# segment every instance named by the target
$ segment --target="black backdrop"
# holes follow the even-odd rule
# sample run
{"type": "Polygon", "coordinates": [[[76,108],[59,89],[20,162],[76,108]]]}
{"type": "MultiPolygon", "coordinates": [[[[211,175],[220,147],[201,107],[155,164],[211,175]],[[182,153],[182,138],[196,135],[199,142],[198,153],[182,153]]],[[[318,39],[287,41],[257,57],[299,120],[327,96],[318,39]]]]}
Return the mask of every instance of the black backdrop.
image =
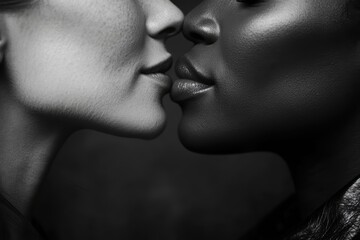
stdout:
{"type": "MultiPolygon", "coordinates": [[[[164,103],[169,117],[168,127],[162,136],[152,141],[119,138],[91,131],[81,131],[70,138],[55,161],[34,203],[33,214],[51,240],[95,240],[102,239],[113,240],[117,239],[146,240],[190,240],[194,239],[219,240],[236,239],[259,220],[292,191],[292,184],[284,162],[274,155],[262,153],[226,156],[210,156],[191,153],[184,149],[179,142],[176,135],[176,127],[180,114],[180,109],[166,98],[164,103]]],[[[177,56],[191,46],[181,35],[167,42],[169,49],[177,56]]],[[[200,1],[174,0],[174,2],[186,12],[200,1]]]]}

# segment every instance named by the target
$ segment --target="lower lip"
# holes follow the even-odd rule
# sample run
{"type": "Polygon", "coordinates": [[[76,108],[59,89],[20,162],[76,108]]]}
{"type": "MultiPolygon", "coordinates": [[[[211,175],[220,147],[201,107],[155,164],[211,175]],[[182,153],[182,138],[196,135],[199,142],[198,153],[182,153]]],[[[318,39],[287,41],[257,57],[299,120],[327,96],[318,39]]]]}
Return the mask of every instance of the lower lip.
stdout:
{"type": "Polygon", "coordinates": [[[179,79],[181,80],[176,80],[173,84],[171,92],[171,96],[174,101],[176,102],[180,102],[196,97],[205,93],[212,88],[212,86],[189,80],[179,79]]]}
{"type": "Polygon", "coordinates": [[[145,74],[145,76],[146,76],[157,83],[160,87],[164,88],[167,92],[170,91],[172,83],[172,82],[171,78],[167,75],[162,73],[155,73],[151,74],[145,74]]]}

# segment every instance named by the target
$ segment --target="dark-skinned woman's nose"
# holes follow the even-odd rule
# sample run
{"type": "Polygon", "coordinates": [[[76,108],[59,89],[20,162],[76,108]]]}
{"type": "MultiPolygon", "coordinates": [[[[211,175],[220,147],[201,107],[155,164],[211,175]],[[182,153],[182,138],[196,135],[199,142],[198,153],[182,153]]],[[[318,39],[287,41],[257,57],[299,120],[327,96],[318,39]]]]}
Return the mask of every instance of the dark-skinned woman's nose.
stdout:
{"type": "Polygon", "coordinates": [[[189,40],[197,44],[202,44],[209,45],[214,43],[218,40],[220,29],[216,19],[211,16],[207,14],[203,14],[195,9],[187,15],[184,22],[183,29],[184,36],[189,40]]]}

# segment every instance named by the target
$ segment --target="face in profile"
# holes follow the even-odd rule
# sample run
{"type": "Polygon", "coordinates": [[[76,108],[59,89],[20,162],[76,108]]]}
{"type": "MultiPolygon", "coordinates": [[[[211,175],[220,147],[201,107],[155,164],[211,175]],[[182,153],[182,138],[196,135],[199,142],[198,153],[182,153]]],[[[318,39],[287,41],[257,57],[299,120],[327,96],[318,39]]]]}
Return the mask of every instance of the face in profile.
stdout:
{"type": "Polygon", "coordinates": [[[65,0],[49,0],[45,1],[37,1],[27,9],[3,14],[3,36],[6,41],[4,53],[4,62],[8,76],[8,88],[21,104],[36,114],[64,119],[81,127],[87,127],[110,132],[123,136],[152,137],[161,131],[165,122],[165,114],[162,106],[161,99],[171,86],[171,80],[164,74],[171,66],[171,56],[164,47],[164,40],[178,32],[183,19],[182,12],[168,0],[79,0],[75,1],[65,0]]]}
{"type": "Polygon", "coordinates": [[[359,104],[359,63],[357,11],[350,3],[344,0],[321,0],[317,1],[294,0],[205,0],[186,17],[184,25],[184,35],[195,43],[192,49],[180,59],[176,67],[179,80],[175,81],[172,91],[172,98],[182,106],[183,114],[179,129],[180,137],[185,146],[192,150],[202,152],[237,152],[268,149],[279,143],[289,142],[301,138],[311,138],[320,131],[334,127],[338,122],[350,118],[359,104]]]}

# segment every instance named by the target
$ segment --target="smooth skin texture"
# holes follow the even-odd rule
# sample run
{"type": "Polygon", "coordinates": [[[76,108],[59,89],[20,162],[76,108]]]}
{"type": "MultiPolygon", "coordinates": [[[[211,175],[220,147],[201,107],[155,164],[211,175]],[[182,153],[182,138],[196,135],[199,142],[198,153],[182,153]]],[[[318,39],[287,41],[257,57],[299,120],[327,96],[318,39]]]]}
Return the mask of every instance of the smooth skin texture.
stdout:
{"type": "Polygon", "coordinates": [[[161,101],[171,82],[163,73],[171,66],[171,54],[165,49],[165,40],[179,31],[183,20],[183,13],[168,0],[76,0],[45,0],[36,2],[29,7],[21,10],[5,11],[1,13],[2,65],[2,80],[0,84],[0,160],[1,192],[18,208],[26,214],[32,197],[48,166],[58,150],[69,135],[78,129],[89,128],[127,137],[151,138],[157,136],[164,127],[166,118],[161,101]]]}
{"type": "Polygon", "coordinates": [[[290,165],[297,189],[302,210],[306,216],[359,173],[360,96],[359,11],[349,1],[339,0],[205,0],[185,17],[184,35],[195,44],[192,49],[181,58],[176,68],[180,79],[175,82],[172,92],[174,98],[178,99],[181,83],[190,80],[207,84],[207,89],[196,94],[191,98],[178,101],[184,111],[178,131],[183,144],[192,151],[207,153],[240,153],[254,151],[270,151],[280,154],[290,165]]]}
{"type": "Polygon", "coordinates": [[[6,15],[4,20],[6,31],[5,36],[8,42],[5,54],[6,65],[11,75],[12,86],[11,90],[22,104],[35,112],[79,120],[79,125],[103,130],[123,136],[126,135],[138,137],[153,137],[161,131],[165,123],[165,114],[160,101],[166,90],[165,83],[153,80],[141,74],[142,70],[156,65],[172,57],[164,47],[164,39],[177,32],[182,21],[183,15],[169,0],[144,1],[125,0],[121,1],[111,0],[102,1],[90,0],[75,1],[63,0],[40,1],[33,9],[23,14],[6,15]]]}

